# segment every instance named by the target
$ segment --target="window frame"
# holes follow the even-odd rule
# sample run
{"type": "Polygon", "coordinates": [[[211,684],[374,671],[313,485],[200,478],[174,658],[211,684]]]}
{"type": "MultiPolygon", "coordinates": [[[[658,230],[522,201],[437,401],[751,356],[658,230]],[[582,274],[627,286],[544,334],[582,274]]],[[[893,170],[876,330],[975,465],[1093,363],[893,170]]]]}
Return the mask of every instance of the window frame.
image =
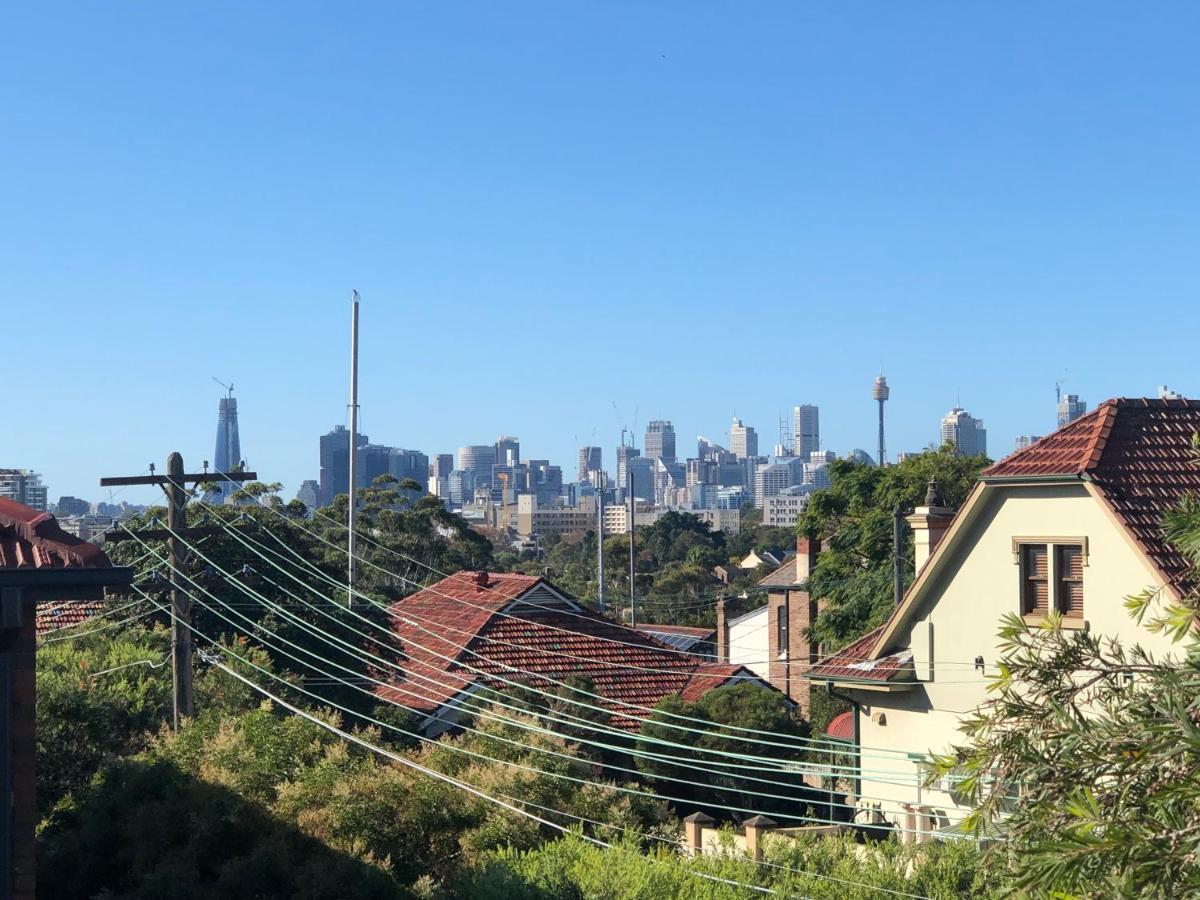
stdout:
{"type": "Polygon", "coordinates": [[[1060,548],[1074,547],[1080,551],[1081,569],[1089,566],[1089,546],[1087,536],[1056,536],[1038,535],[1012,537],[1013,562],[1018,571],[1018,609],[1026,624],[1037,625],[1043,623],[1048,612],[1052,610],[1061,614],[1064,628],[1088,628],[1084,614],[1086,607],[1086,596],[1082,595],[1083,576],[1081,571],[1079,579],[1081,595],[1079,611],[1073,612],[1064,611],[1062,603],[1063,579],[1059,572],[1060,548]],[[1025,556],[1028,546],[1041,546],[1046,554],[1047,578],[1047,613],[1026,609],[1027,586],[1025,556]]]}

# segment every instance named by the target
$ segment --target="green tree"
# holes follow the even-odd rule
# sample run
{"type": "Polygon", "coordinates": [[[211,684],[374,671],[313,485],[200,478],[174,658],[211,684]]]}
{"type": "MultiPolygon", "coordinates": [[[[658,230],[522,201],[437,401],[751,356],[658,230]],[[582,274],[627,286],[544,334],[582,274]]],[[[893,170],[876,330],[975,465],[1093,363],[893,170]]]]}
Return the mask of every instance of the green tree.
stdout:
{"type": "MultiPolygon", "coordinates": [[[[937,481],[947,505],[956,508],[962,504],[987,458],[958,456],[949,447],[908,457],[897,465],[881,468],[845,458],[829,464],[831,487],[813,494],[797,528],[799,534],[821,541],[821,549],[809,585],[809,592],[827,602],[812,628],[812,638],[833,649],[842,646],[884,621],[893,609],[893,512],[897,507],[906,512],[923,502],[930,479],[937,481]]],[[[911,538],[906,527],[902,530],[906,580],[912,579],[913,555],[911,538]]]]}
{"type": "Polygon", "coordinates": [[[792,711],[784,695],[751,683],[724,686],[708,691],[697,702],[688,702],[673,694],[658,702],[655,713],[642,726],[636,763],[651,784],[680,801],[676,804],[681,815],[705,808],[721,819],[750,817],[751,812],[738,813],[722,807],[732,807],[781,816],[808,816],[813,795],[804,785],[802,777],[772,770],[769,778],[776,784],[768,785],[746,779],[744,768],[726,767],[727,774],[712,774],[683,764],[652,759],[653,753],[696,758],[717,770],[725,763],[739,763],[739,756],[770,757],[781,762],[797,762],[803,759],[803,751],[746,740],[746,734],[723,726],[772,732],[795,740],[797,744],[809,735],[809,726],[792,711]],[[702,734],[678,729],[679,723],[700,729],[702,734]],[[781,794],[787,799],[758,796],[754,793],[781,794]],[[659,740],[679,745],[668,750],[659,740]],[[681,782],[696,782],[695,787],[681,782]],[[683,722],[681,716],[695,721],[683,722]]]}

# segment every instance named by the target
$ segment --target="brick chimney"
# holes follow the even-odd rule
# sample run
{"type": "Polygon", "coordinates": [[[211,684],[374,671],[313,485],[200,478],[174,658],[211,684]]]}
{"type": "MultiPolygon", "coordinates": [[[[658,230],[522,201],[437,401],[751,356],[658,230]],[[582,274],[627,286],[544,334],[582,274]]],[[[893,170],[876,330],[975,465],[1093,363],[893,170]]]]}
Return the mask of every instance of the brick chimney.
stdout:
{"type": "Polygon", "coordinates": [[[812,539],[802,536],[797,538],[796,547],[796,573],[795,577],[796,583],[803,583],[810,577],[815,566],[820,549],[820,539],[812,539]]]}
{"type": "Polygon", "coordinates": [[[479,588],[487,588],[489,584],[489,576],[488,572],[484,570],[480,570],[473,574],[473,583],[479,588]]]}
{"type": "Polygon", "coordinates": [[[928,485],[925,499],[923,505],[916,507],[913,513],[906,520],[912,528],[915,554],[915,569],[919,573],[932,555],[952,522],[955,511],[945,505],[939,485],[935,479],[931,479],[928,485]]]}
{"type": "Polygon", "coordinates": [[[729,663],[730,637],[725,597],[717,600],[716,611],[717,622],[716,631],[716,661],[720,663],[729,663]]]}

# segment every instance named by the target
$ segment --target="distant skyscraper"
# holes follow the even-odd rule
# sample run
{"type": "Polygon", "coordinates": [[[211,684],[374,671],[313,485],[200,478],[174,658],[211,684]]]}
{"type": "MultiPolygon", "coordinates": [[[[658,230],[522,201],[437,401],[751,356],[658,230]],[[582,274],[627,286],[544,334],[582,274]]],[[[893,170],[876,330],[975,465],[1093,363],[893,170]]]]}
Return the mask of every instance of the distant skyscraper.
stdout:
{"type": "Polygon", "coordinates": [[[941,441],[943,445],[949,444],[954,445],[957,455],[970,456],[982,454],[986,455],[986,432],[983,421],[972,416],[960,407],[955,407],[943,417],[941,423],[941,441]]]}
{"type": "Polygon", "coordinates": [[[1173,400],[1184,399],[1181,394],[1171,389],[1166,385],[1160,385],[1158,389],[1158,398],[1164,400],[1173,400]]]}
{"type": "Polygon", "coordinates": [[[1087,410],[1087,402],[1083,401],[1075,394],[1068,394],[1060,398],[1057,408],[1057,426],[1060,428],[1082,416],[1087,410]]]}
{"type": "Polygon", "coordinates": [[[875,380],[872,391],[872,398],[878,402],[878,433],[877,462],[880,467],[886,465],[886,451],[884,421],[884,406],[890,395],[890,390],[885,377],[882,373],[875,380]]]}
{"type": "Polygon", "coordinates": [[[672,423],[667,420],[652,420],[648,423],[645,435],[645,457],[652,460],[661,458],[673,462],[676,458],[676,437],[672,423]]]}
{"type": "Polygon", "coordinates": [[[458,470],[469,473],[473,476],[472,480],[475,487],[485,486],[490,487],[492,470],[497,463],[495,445],[467,445],[460,448],[458,452],[458,470]]]}
{"type": "MultiPolygon", "coordinates": [[[[343,426],[337,425],[328,433],[320,437],[320,488],[319,505],[324,506],[331,504],[336,496],[349,493],[349,431],[343,426]]],[[[358,432],[356,436],[359,449],[370,443],[368,436],[358,432]]]]}
{"type": "Polygon", "coordinates": [[[794,431],[793,454],[803,459],[807,459],[810,453],[820,449],[819,418],[819,411],[816,405],[807,404],[794,407],[794,431]]]}
{"type": "Polygon", "coordinates": [[[624,490],[626,483],[626,472],[628,460],[640,457],[641,452],[634,447],[622,445],[617,449],[617,489],[624,490]]]}
{"type": "Polygon", "coordinates": [[[512,467],[520,464],[520,443],[518,437],[502,435],[497,438],[495,445],[495,465],[512,467]]]}
{"type": "MultiPolygon", "coordinates": [[[[217,430],[213,463],[215,471],[224,473],[231,471],[242,462],[236,400],[233,396],[233,387],[229,386],[227,396],[220,399],[217,430]]],[[[239,487],[228,480],[215,483],[218,492],[219,502],[224,502],[239,487]]]]}
{"type": "Polygon", "coordinates": [[[1037,435],[1019,435],[1015,441],[1014,451],[1019,451],[1025,449],[1041,438],[1043,436],[1037,435]]]}
{"type": "Polygon", "coordinates": [[[297,499],[308,507],[310,511],[315,509],[319,504],[319,483],[315,480],[304,480],[301,485],[297,493],[297,499]]]}
{"type": "Polygon", "coordinates": [[[758,455],[758,437],[756,431],[753,427],[744,425],[739,418],[734,417],[730,429],[730,449],[740,461],[758,455]]]}
{"type": "Polygon", "coordinates": [[[578,481],[582,483],[591,480],[591,473],[602,471],[602,448],[595,446],[586,446],[579,449],[579,468],[578,481]]]}

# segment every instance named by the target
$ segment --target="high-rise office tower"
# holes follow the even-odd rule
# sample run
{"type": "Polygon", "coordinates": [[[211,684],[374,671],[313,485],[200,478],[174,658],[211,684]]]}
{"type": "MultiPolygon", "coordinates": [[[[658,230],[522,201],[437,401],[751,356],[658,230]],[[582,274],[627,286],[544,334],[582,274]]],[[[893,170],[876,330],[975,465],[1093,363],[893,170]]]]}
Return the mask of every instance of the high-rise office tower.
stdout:
{"type": "Polygon", "coordinates": [[[1019,451],[1025,449],[1030,446],[1036,441],[1041,439],[1041,435],[1020,435],[1016,437],[1015,442],[1014,451],[1019,451]]]}
{"type": "Polygon", "coordinates": [[[312,511],[319,505],[319,485],[317,481],[309,479],[302,482],[297,494],[296,498],[312,511]]]}
{"type": "Polygon", "coordinates": [[[967,456],[986,454],[986,432],[983,421],[973,417],[963,409],[955,406],[941,419],[941,441],[943,445],[948,444],[953,445],[958,455],[967,456]]]}
{"type": "Polygon", "coordinates": [[[640,457],[641,453],[638,449],[627,445],[618,446],[617,453],[617,490],[624,490],[626,485],[627,469],[627,464],[629,460],[640,457]]]}
{"type": "Polygon", "coordinates": [[[475,487],[484,486],[490,487],[492,470],[497,463],[495,445],[467,445],[460,448],[458,452],[459,465],[458,470],[472,474],[475,487]]]}
{"type": "MultiPolygon", "coordinates": [[[[338,424],[328,433],[320,437],[320,488],[319,503],[323,506],[329,505],[337,495],[349,493],[349,430],[338,424]]],[[[359,449],[369,444],[369,437],[359,432],[356,436],[359,449]]]]}
{"type": "Polygon", "coordinates": [[[819,418],[819,413],[817,405],[806,404],[794,407],[794,431],[793,454],[806,460],[811,452],[820,449],[819,418]]]}
{"type": "Polygon", "coordinates": [[[652,420],[648,423],[645,435],[645,457],[652,460],[661,458],[673,462],[676,458],[676,437],[672,423],[667,420],[652,420]]]}
{"type": "Polygon", "coordinates": [[[8,499],[40,511],[48,511],[48,489],[41,481],[41,477],[38,473],[24,469],[0,469],[0,498],[8,499]]]}
{"type": "MultiPolygon", "coordinates": [[[[228,395],[219,400],[219,413],[213,462],[215,472],[228,473],[242,462],[236,400],[233,396],[233,387],[228,385],[228,395]]],[[[218,502],[225,502],[239,487],[228,480],[214,483],[218,493],[218,502]]]]}
{"type": "Polygon", "coordinates": [[[495,457],[494,464],[510,467],[520,464],[520,443],[518,437],[503,435],[497,438],[495,445],[495,457]]]}
{"type": "Polygon", "coordinates": [[[1079,398],[1077,394],[1068,394],[1060,398],[1057,407],[1057,427],[1061,428],[1082,416],[1087,410],[1087,403],[1079,398]]]}
{"type": "Polygon", "coordinates": [[[580,447],[579,454],[579,468],[578,481],[582,483],[591,480],[591,473],[602,471],[602,447],[590,446],[580,447]]]}
{"type": "Polygon", "coordinates": [[[872,396],[878,405],[878,437],[877,464],[881,467],[886,464],[886,451],[884,421],[884,406],[890,395],[890,389],[882,372],[875,380],[872,391],[872,396]]]}
{"type": "Polygon", "coordinates": [[[741,460],[758,455],[758,437],[756,431],[753,427],[744,425],[740,418],[734,417],[730,429],[730,449],[735,455],[737,459],[741,460]]]}

